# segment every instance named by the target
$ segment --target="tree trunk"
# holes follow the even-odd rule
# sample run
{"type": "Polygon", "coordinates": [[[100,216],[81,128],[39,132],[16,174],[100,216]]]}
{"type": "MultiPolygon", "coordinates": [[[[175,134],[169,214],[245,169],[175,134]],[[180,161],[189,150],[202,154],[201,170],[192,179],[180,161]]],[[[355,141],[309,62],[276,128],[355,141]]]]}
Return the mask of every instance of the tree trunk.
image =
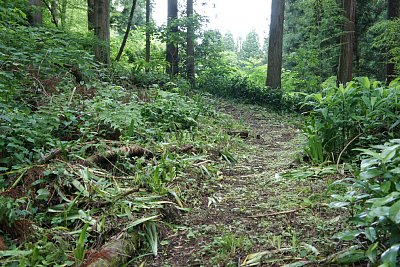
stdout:
{"type": "Polygon", "coordinates": [[[281,87],[282,60],[283,34],[284,12],[285,4],[285,0],[272,0],[271,17],[270,30],[269,37],[268,60],[268,68],[267,73],[266,86],[276,89],[281,87]]]}
{"type": "Polygon", "coordinates": [[[58,4],[59,6],[58,0],[53,0],[51,3],[51,9],[52,19],[55,25],[58,27],[59,23],[59,11],[58,4]]]}
{"type": "Polygon", "coordinates": [[[61,17],[61,22],[62,28],[65,28],[66,26],[66,20],[67,8],[67,4],[68,4],[67,0],[61,0],[61,14],[60,19],[61,17]]]}
{"type": "Polygon", "coordinates": [[[187,0],[187,16],[188,20],[187,31],[187,50],[186,52],[187,56],[186,63],[187,73],[187,77],[191,85],[194,86],[195,84],[195,72],[194,41],[195,37],[194,32],[194,23],[193,18],[194,20],[193,13],[194,15],[193,6],[193,0],[187,0]]]}
{"type": "MultiPolygon", "coordinates": [[[[387,19],[390,20],[397,19],[395,18],[400,18],[400,0],[388,0],[387,13],[387,19]]],[[[395,64],[394,63],[390,61],[390,57],[387,62],[386,69],[386,80],[387,84],[391,84],[390,83],[396,76],[395,68],[395,64]]]]}
{"type": "Polygon", "coordinates": [[[29,10],[27,18],[28,17],[29,24],[32,26],[38,26],[42,25],[42,15],[41,8],[42,4],[41,0],[28,0],[29,10]]]}
{"type": "Polygon", "coordinates": [[[149,72],[150,55],[151,43],[150,23],[151,15],[151,0],[146,0],[146,36],[145,55],[145,59],[147,64],[144,71],[149,72]]]}
{"type": "Polygon", "coordinates": [[[116,61],[119,61],[121,57],[125,46],[129,35],[129,33],[131,29],[133,17],[137,1],[138,0],[133,0],[133,1],[130,13],[129,19],[125,33],[120,49],[116,58],[116,61]]]}
{"type": "Polygon", "coordinates": [[[88,26],[88,31],[93,31],[95,26],[95,17],[94,10],[95,0],[87,0],[87,8],[88,26]]]}
{"type": "Polygon", "coordinates": [[[110,63],[110,0],[96,0],[94,7],[94,19],[95,25],[94,29],[97,39],[94,46],[95,59],[99,62],[104,64],[109,67],[110,63]]]}
{"type": "Polygon", "coordinates": [[[337,84],[345,84],[352,79],[353,57],[354,46],[355,32],[355,18],[356,4],[355,0],[343,0],[343,4],[344,14],[346,19],[345,23],[343,27],[343,33],[340,39],[340,54],[338,71],[337,84]]]}
{"type": "Polygon", "coordinates": [[[166,71],[170,76],[178,74],[179,70],[179,59],[178,54],[179,52],[177,44],[174,41],[174,36],[178,31],[178,27],[175,22],[178,16],[178,9],[177,0],[168,0],[168,7],[167,38],[166,55],[167,67],[166,71]]]}
{"type": "Polygon", "coordinates": [[[59,25],[59,7],[58,0],[52,0],[49,2],[48,2],[45,0],[42,1],[42,2],[47,8],[50,12],[51,16],[51,20],[55,25],[57,28],[59,25]]]}

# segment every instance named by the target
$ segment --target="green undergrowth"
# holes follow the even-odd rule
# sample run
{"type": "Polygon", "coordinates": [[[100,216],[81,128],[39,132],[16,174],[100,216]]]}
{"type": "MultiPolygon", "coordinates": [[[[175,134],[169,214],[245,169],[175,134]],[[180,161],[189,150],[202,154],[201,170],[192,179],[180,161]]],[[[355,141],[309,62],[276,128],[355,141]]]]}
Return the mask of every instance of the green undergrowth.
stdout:
{"type": "MultiPolygon", "coordinates": [[[[315,93],[306,98],[305,105],[310,111],[303,128],[303,133],[307,140],[305,144],[305,153],[312,164],[319,164],[324,166],[334,163],[334,173],[338,173],[340,179],[331,186],[342,188],[342,191],[332,194],[331,207],[349,212],[350,216],[345,222],[347,226],[333,237],[340,242],[346,243],[344,250],[337,255],[342,264],[368,264],[372,266],[393,267],[398,265],[400,246],[399,223],[400,210],[399,197],[400,192],[399,179],[399,107],[400,90],[399,79],[395,79],[388,85],[363,77],[354,79],[346,85],[336,86],[328,83],[322,93],[315,93]]],[[[303,177],[314,176],[309,170],[298,170],[291,175],[303,177]]],[[[323,179],[328,173],[321,172],[317,176],[323,179]]]]}
{"type": "Polygon", "coordinates": [[[107,258],[108,252],[100,249],[113,237],[125,233],[136,233],[137,238],[132,239],[137,250],[131,256],[147,253],[157,254],[157,229],[162,225],[169,225],[188,209],[182,196],[183,192],[175,180],[197,175],[216,176],[216,166],[228,160],[229,150],[240,140],[227,134],[228,130],[242,128],[229,118],[215,111],[204,96],[187,97],[178,86],[171,82],[167,91],[155,86],[148,89],[138,88],[128,82],[123,86],[113,83],[112,75],[93,62],[92,57],[85,49],[85,43],[55,30],[36,29],[20,27],[10,31],[8,35],[1,31],[1,40],[0,67],[0,123],[0,257],[3,266],[84,266],[101,257],[107,258]],[[83,80],[78,82],[73,67],[83,76],[83,80]]]}

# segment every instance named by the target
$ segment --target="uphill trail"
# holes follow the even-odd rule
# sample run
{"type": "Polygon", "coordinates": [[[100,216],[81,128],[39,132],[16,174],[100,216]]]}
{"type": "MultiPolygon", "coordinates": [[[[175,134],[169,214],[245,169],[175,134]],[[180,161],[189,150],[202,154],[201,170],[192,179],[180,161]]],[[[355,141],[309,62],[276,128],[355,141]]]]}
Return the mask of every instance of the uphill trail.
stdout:
{"type": "MultiPolygon", "coordinates": [[[[300,132],[295,126],[297,119],[289,115],[279,115],[258,106],[224,102],[218,105],[218,110],[226,114],[245,126],[249,131],[242,135],[243,141],[236,151],[232,151],[235,160],[218,171],[218,177],[211,179],[193,177],[194,182],[186,188],[188,197],[186,204],[192,208],[190,212],[182,214],[174,227],[164,227],[159,254],[155,259],[146,262],[143,266],[280,266],[297,261],[307,262],[309,258],[331,253],[334,247],[331,237],[337,227],[340,216],[326,206],[328,197],[326,189],[331,181],[313,178],[301,179],[281,175],[296,166],[296,157],[302,149],[302,140],[300,132]]],[[[313,264],[307,266],[319,266],[313,264]]]]}

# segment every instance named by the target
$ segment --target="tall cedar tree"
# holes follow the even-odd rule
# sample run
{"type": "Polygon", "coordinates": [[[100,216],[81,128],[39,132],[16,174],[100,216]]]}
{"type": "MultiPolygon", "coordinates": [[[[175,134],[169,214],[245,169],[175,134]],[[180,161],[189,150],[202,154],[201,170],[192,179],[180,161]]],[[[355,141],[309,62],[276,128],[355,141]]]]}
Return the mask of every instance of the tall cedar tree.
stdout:
{"type": "MultiPolygon", "coordinates": [[[[388,20],[392,20],[398,18],[400,18],[400,0],[388,0],[387,12],[387,16],[388,20]]],[[[386,79],[388,85],[396,76],[395,69],[395,64],[389,61],[388,62],[386,66],[386,79]]]]}
{"type": "Polygon", "coordinates": [[[131,9],[127,26],[123,40],[121,44],[121,46],[117,55],[116,60],[117,61],[119,61],[121,57],[127,41],[129,34],[129,33],[131,29],[133,17],[136,6],[137,0],[133,0],[131,9]]]}
{"type": "Polygon", "coordinates": [[[32,26],[40,26],[42,23],[42,15],[41,8],[42,4],[41,0],[28,0],[29,10],[27,18],[28,17],[29,24],[32,26]]]}
{"type": "Polygon", "coordinates": [[[95,24],[94,18],[95,20],[94,10],[95,0],[87,0],[87,8],[88,26],[88,30],[93,32],[95,24]]]}
{"type": "Polygon", "coordinates": [[[104,64],[109,67],[110,63],[110,0],[94,0],[94,29],[95,35],[97,39],[94,46],[95,59],[99,62],[104,64]]]}
{"type": "Polygon", "coordinates": [[[187,0],[187,32],[187,49],[186,53],[187,55],[186,63],[187,73],[187,77],[192,86],[194,86],[195,82],[195,70],[194,41],[195,38],[194,33],[194,20],[193,13],[194,15],[193,6],[193,0],[187,0]]]}
{"type": "MultiPolygon", "coordinates": [[[[150,28],[151,10],[151,0],[146,0],[146,47],[145,45],[146,52],[145,59],[146,57],[146,62],[148,63],[150,62],[151,50],[150,52],[151,46],[151,37],[150,28]]],[[[146,72],[150,71],[149,70],[149,66],[147,63],[146,68],[146,72]]]]}
{"type": "Polygon", "coordinates": [[[344,22],[343,29],[343,33],[340,39],[340,51],[337,82],[339,84],[345,84],[352,79],[353,63],[353,56],[355,37],[355,29],[356,7],[356,0],[343,0],[342,4],[346,21],[344,22]]]}
{"type": "Polygon", "coordinates": [[[167,29],[168,27],[167,35],[166,56],[167,66],[166,70],[168,75],[174,75],[178,74],[179,70],[179,52],[177,44],[174,41],[174,36],[178,31],[178,26],[175,21],[178,17],[178,5],[177,0],[168,0],[168,16],[167,29]]]}
{"type": "Polygon", "coordinates": [[[266,86],[276,89],[281,87],[282,60],[283,35],[284,15],[285,4],[285,0],[272,0],[271,17],[270,29],[269,36],[268,61],[268,68],[267,73],[266,86]]]}

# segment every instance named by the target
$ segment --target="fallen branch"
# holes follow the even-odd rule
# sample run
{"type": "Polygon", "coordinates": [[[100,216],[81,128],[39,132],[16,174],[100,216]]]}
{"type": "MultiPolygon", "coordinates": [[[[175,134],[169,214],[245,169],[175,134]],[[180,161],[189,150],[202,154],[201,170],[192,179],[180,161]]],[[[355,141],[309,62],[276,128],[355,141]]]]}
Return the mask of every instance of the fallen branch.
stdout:
{"type": "Polygon", "coordinates": [[[51,150],[49,154],[45,155],[42,156],[38,162],[39,165],[40,163],[40,165],[48,163],[49,161],[53,159],[60,154],[61,154],[62,150],[60,149],[53,149],[55,150],[51,150]]]}
{"type": "Polygon", "coordinates": [[[107,162],[111,162],[116,161],[117,157],[118,156],[124,154],[125,154],[130,157],[140,157],[145,156],[149,158],[153,157],[153,153],[150,151],[146,149],[136,145],[131,145],[133,146],[127,146],[119,148],[113,149],[107,151],[103,154],[96,154],[91,156],[85,160],[85,162],[91,165],[101,164],[102,163],[107,162]]]}
{"type": "Polygon", "coordinates": [[[363,134],[361,133],[360,133],[351,140],[346,145],[340,153],[338,157],[337,164],[336,163],[337,172],[339,172],[339,166],[341,158],[343,154],[347,149],[350,145],[351,144],[356,140],[363,134]]]}
{"type": "Polygon", "coordinates": [[[300,208],[292,210],[276,212],[267,214],[261,214],[250,216],[248,217],[251,218],[256,218],[267,217],[279,215],[294,213],[301,210],[303,210],[306,208],[302,207],[304,208],[300,208]]]}

